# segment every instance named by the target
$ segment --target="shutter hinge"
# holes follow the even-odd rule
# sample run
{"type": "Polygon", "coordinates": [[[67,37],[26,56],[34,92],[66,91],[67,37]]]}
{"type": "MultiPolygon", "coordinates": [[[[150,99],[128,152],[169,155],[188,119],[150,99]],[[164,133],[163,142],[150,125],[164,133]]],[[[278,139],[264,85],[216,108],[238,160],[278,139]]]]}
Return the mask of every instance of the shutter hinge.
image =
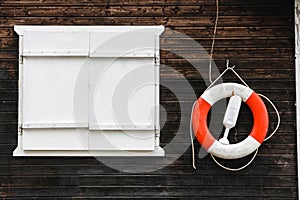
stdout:
{"type": "Polygon", "coordinates": [[[23,134],[23,128],[21,127],[19,127],[18,134],[21,135],[23,134]]]}
{"type": "Polygon", "coordinates": [[[19,64],[23,64],[24,57],[22,57],[24,56],[20,54],[19,59],[19,64]]]}
{"type": "Polygon", "coordinates": [[[160,64],[160,57],[161,56],[157,55],[155,57],[155,64],[156,66],[160,64]]]}

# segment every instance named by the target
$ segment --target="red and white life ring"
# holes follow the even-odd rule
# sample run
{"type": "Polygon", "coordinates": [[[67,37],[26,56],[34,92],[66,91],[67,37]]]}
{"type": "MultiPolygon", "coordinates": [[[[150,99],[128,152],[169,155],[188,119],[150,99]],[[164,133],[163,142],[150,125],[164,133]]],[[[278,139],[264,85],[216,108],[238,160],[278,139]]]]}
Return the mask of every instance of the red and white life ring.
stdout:
{"type": "Polygon", "coordinates": [[[268,129],[269,122],[267,109],[264,103],[258,95],[258,94],[246,86],[235,83],[225,83],[214,86],[205,91],[197,101],[194,108],[192,118],[193,129],[197,139],[200,144],[204,148],[210,153],[218,157],[226,159],[235,159],[243,157],[248,155],[255,151],[261,144],[266,136],[268,129]],[[226,98],[232,96],[233,91],[235,95],[240,96],[244,102],[248,105],[252,112],[254,121],[252,130],[249,136],[245,139],[239,143],[226,145],[221,143],[212,136],[208,128],[207,123],[207,116],[209,111],[214,103],[221,99],[226,98]]]}

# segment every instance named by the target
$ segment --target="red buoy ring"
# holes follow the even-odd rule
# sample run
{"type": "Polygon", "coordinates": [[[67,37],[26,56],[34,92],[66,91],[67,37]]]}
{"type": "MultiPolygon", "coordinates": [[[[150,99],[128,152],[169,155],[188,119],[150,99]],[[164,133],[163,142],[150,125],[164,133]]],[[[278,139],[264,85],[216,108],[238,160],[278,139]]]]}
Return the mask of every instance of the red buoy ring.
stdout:
{"type": "Polygon", "coordinates": [[[226,159],[235,159],[243,157],[248,155],[255,151],[263,142],[268,130],[269,120],[268,113],[266,107],[264,103],[258,95],[258,94],[246,86],[235,83],[225,83],[214,86],[205,91],[197,101],[194,108],[192,118],[193,129],[197,139],[200,144],[204,148],[210,153],[218,157],[226,159]],[[208,128],[207,123],[207,116],[209,111],[214,103],[221,99],[226,98],[232,96],[232,93],[241,97],[244,102],[248,105],[252,112],[254,121],[252,130],[249,136],[245,139],[239,143],[226,145],[221,143],[212,136],[208,128]]]}

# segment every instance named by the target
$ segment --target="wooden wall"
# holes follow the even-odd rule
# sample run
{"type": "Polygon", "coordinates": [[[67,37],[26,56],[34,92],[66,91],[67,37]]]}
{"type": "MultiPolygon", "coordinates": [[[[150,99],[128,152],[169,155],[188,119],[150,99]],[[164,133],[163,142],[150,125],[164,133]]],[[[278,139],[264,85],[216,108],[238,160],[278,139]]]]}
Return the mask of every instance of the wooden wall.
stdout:
{"type": "MultiPolygon", "coordinates": [[[[194,53],[184,41],[172,38],[172,34],[176,31],[186,34],[194,39],[209,52],[215,19],[215,2],[211,0],[142,0],[1,0],[0,5],[0,168],[0,194],[3,199],[43,199],[80,198],[84,199],[95,198],[153,198],[162,199],[181,198],[226,199],[298,199],[297,186],[295,99],[294,39],[293,0],[220,0],[220,15],[214,54],[214,60],[220,71],[225,69],[225,59],[230,58],[231,64],[237,65],[237,71],[253,89],[270,97],[279,108],[282,119],[282,123],[277,134],[260,148],[259,153],[252,165],[240,172],[228,172],[217,166],[208,155],[203,159],[197,159],[198,170],[192,170],[190,149],[170,166],[154,172],[138,174],[123,173],[101,164],[94,158],[13,158],[12,154],[17,142],[18,64],[18,36],[13,30],[13,25],[163,25],[169,28],[162,37],[162,46],[168,44],[185,53],[200,64],[203,60],[196,58],[194,53]]],[[[168,112],[167,122],[162,130],[161,142],[162,146],[171,141],[177,131],[180,119],[183,119],[186,129],[186,137],[188,137],[189,109],[179,113],[179,101],[191,107],[192,101],[181,86],[180,81],[184,81],[162,66],[161,71],[161,81],[171,83],[182,92],[177,99],[166,87],[161,87],[161,103],[168,112]]],[[[199,97],[206,87],[202,77],[186,60],[167,51],[161,51],[161,63],[176,69],[190,82],[199,97]]],[[[232,139],[245,137],[251,129],[252,122],[249,111],[244,105],[237,127],[238,133],[235,138],[234,129],[231,135],[232,139]]],[[[270,130],[276,126],[276,115],[269,105],[271,119],[270,130]]],[[[248,158],[231,162],[223,161],[230,166],[238,166],[246,162],[248,158]]],[[[224,80],[235,81],[235,77],[229,73],[224,80]]],[[[195,141],[196,151],[201,147],[195,141]]],[[[206,70],[207,66],[202,65],[206,70]]]]}

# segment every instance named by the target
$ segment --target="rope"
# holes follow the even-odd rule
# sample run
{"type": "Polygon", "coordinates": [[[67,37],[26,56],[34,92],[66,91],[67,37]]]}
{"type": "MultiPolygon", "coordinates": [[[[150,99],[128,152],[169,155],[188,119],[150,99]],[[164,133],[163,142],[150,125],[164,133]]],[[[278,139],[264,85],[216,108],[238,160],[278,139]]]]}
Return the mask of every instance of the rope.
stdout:
{"type": "Polygon", "coordinates": [[[193,137],[192,132],[193,134],[192,125],[192,119],[194,108],[197,102],[196,100],[193,104],[192,109],[190,120],[190,137],[191,141],[192,153],[192,165],[194,169],[196,169],[195,160],[195,152],[194,148],[193,137]]]}
{"type": "Polygon", "coordinates": [[[277,131],[281,123],[280,115],[278,110],[272,101],[267,97],[261,94],[257,94],[267,100],[271,105],[275,111],[277,115],[277,122],[278,120],[277,125],[276,127],[270,135],[266,138],[263,140],[265,141],[269,140],[277,131]]]}
{"type": "Polygon", "coordinates": [[[227,59],[226,65],[226,69],[210,84],[205,91],[211,88],[228,70],[231,70],[239,79],[246,87],[250,87],[248,85],[241,77],[234,69],[236,67],[235,65],[231,67],[229,65],[229,60],[227,59]]]}
{"type": "Polygon", "coordinates": [[[239,171],[245,168],[251,164],[254,160],[258,152],[258,149],[256,149],[255,153],[249,162],[243,166],[238,168],[232,168],[226,167],[217,161],[213,155],[211,154],[210,154],[215,163],[222,168],[229,171],[239,171]]]}
{"type": "MultiPolygon", "coordinates": [[[[212,65],[213,53],[215,42],[216,35],[217,31],[217,27],[219,18],[219,0],[216,0],[216,16],[214,30],[213,35],[212,44],[210,52],[209,67],[209,80],[212,86],[214,83],[212,81],[212,65]]],[[[196,169],[195,160],[195,152],[194,148],[193,137],[192,132],[193,134],[192,125],[192,116],[195,105],[197,101],[195,102],[194,103],[192,109],[190,123],[190,134],[192,150],[192,165],[194,169],[196,169]]],[[[224,71],[223,73],[225,73],[224,71]]],[[[219,77],[221,77],[220,75],[219,77]]],[[[217,78],[216,80],[218,80],[217,78]]]]}
{"type": "Polygon", "coordinates": [[[212,82],[212,65],[213,53],[215,42],[216,35],[217,31],[217,27],[219,18],[219,4],[218,0],[216,0],[216,17],[214,29],[212,43],[210,52],[209,67],[209,80],[211,84],[212,82]]]}

